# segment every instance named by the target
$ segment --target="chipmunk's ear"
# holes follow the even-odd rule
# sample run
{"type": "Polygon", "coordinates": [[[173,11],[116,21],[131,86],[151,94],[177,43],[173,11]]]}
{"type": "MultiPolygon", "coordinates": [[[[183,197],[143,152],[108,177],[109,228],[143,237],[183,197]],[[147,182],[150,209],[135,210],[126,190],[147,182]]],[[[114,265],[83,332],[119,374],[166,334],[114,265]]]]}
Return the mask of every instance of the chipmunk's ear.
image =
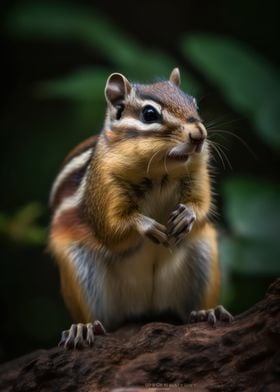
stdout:
{"type": "Polygon", "coordinates": [[[181,83],[180,73],[179,68],[174,68],[171,73],[169,78],[170,79],[168,80],[174,84],[179,87],[181,83]]]}
{"type": "Polygon", "coordinates": [[[131,91],[132,87],[128,80],[121,74],[119,73],[113,73],[108,77],[107,82],[105,88],[105,96],[107,103],[111,104],[114,106],[121,101],[123,101],[131,91]]]}

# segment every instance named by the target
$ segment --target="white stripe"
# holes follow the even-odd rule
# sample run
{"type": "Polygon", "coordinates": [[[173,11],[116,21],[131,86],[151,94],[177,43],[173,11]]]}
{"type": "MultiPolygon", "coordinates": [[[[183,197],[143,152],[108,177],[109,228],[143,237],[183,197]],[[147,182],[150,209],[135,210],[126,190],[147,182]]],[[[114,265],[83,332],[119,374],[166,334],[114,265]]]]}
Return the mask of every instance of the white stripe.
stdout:
{"type": "Polygon", "coordinates": [[[132,117],[127,117],[121,120],[114,121],[112,125],[112,129],[114,127],[115,129],[127,127],[129,128],[130,127],[137,130],[142,131],[152,131],[161,130],[163,129],[163,125],[158,123],[146,124],[132,117]]]}
{"type": "Polygon", "coordinates": [[[172,126],[181,127],[179,126],[183,124],[183,121],[178,118],[170,113],[167,109],[164,109],[162,112],[163,119],[167,122],[170,127],[170,125],[172,126]]]}
{"type": "Polygon", "coordinates": [[[92,147],[81,154],[73,158],[62,170],[57,177],[52,187],[50,198],[50,202],[52,203],[56,192],[61,183],[62,183],[69,174],[79,169],[84,166],[90,157],[92,151],[92,147]]]}
{"type": "Polygon", "coordinates": [[[60,215],[66,210],[71,209],[79,205],[84,195],[85,190],[86,186],[87,176],[87,171],[85,175],[86,176],[84,176],[80,185],[76,192],[72,195],[64,199],[60,205],[57,209],[54,215],[54,221],[57,220],[60,215]]]}

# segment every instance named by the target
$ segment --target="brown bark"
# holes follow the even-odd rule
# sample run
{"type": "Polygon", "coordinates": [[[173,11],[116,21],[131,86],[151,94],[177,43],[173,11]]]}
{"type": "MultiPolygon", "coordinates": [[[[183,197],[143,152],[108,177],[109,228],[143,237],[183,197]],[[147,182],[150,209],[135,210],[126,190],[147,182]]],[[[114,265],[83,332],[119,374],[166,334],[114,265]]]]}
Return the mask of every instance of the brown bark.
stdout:
{"type": "Polygon", "coordinates": [[[216,327],[211,327],[203,323],[179,326],[163,323],[152,323],[141,326],[127,326],[115,333],[96,337],[94,348],[81,351],[67,351],[61,348],[38,351],[0,366],[0,391],[80,391],[137,391],[162,390],[225,391],[280,391],[280,278],[270,286],[264,299],[244,313],[236,317],[230,325],[218,323],[216,327]]]}

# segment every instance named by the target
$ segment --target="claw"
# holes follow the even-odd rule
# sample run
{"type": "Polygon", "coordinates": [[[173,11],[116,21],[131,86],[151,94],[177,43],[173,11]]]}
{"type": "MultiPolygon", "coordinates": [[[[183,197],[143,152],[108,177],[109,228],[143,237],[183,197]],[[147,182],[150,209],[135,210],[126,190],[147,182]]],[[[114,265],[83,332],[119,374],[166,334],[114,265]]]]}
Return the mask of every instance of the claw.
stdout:
{"type": "Polygon", "coordinates": [[[87,329],[87,337],[86,339],[89,346],[92,346],[94,341],[94,336],[93,325],[90,323],[89,323],[86,325],[87,329]]]}
{"type": "Polygon", "coordinates": [[[215,313],[218,319],[225,322],[232,322],[233,320],[233,316],[221,305],[220,305],[215,308],[215,313]]]}
{"type": "Polygon", "coordinates": [[[79,323],[77,326],[77,330],[76,337],[74,339],[74,348],[77,349],[82,348],[84,344],[84,340],[83,335],[84,325],[79,323]]]}
{"type": "Polygon", "coordinates": [[[67,330],[63,330],[65,331],[62,331],[61,335],[61,339],[58,344],[58,346],[64,346],[67,339],[69,335],[69,331],[67,330]]]}
{"type": "Polygon", "coordinates": [[[68,337],[64,345],[65,348],[73,348],[74,346],[74,341],[76,334],[77,330],[77,326],[76,324],[72,324],[69,331],[68,337]]]}
{"type": "Polygon", "coordinates": [[[209,309],[208,312],[207,321],[209,324],[214,326],[215,325],[216,325],[217,320],[214,309],[209,309]]]}
{"type": "Polygon", "coordinates": [[[95,321],[94,323],[80,324],[82,323],[76,324],[72,324],[69,330],[62,331],[61,339],[58,345],[63,347],[67,349],[81,349],[87,347],[91,347],[94,342],[94,335],[103,335],[107,333],[105,329],[100,321],[95,321]]]}
{"type": "Polygon", "coordinates": [[[106,331],[104,327],[100,321],[96,320],[95,322],[94,320],[93,329],[94,333],[100,335],[105,335],[106,333],[106,331]]]}
{"type": "Polygon", "coordinates": [[[194,323],[203,321],[207,321],[210,325],[215,326],[217,322],[217,320],[230,323],[233,319],[233,317],[221,304],[214,309],[202,310],[197,311],[193,311],[190,313],[189,320],[190,323],[194,323]]]}
{"type": "Polygon", "coordinates": [[[177,208],[171,213],[168,222],[168,237],[175,237],[175,243],[177,247],[183,239],[186,234],[191,231],[194,222],[196,218],[195,214],[192,208],[184,205],[185,204],[179,204],[177,208]]]}
{"type": "Polygon", "coordinates": [[[143,235],[147,236],[149,239],[158,244],[163,244],[164,246],[168,246],[168,241],[167,230],[165,226],[159,223],[153,219],[145,216],[142,219],[139,223],[138,228],[139,232],[143,235]]]}

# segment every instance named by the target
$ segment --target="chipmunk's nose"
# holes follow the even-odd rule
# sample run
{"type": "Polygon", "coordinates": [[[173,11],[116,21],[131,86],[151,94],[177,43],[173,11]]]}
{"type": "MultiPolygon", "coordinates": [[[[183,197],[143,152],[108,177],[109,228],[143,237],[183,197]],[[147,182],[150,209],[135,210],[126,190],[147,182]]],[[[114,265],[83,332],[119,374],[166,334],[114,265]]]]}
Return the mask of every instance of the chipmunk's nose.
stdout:
{"type": "Polygon", "coordinates": [[[193,129],[189,132],[189,139],[192,145],[195,145],[196,147],[195,151],[200,153],[203,147],[204,141],[206,139],[207,135],[207,131],[204,125],[200,122],[199,122],[195,124],[194,125],[193,129]]]}

